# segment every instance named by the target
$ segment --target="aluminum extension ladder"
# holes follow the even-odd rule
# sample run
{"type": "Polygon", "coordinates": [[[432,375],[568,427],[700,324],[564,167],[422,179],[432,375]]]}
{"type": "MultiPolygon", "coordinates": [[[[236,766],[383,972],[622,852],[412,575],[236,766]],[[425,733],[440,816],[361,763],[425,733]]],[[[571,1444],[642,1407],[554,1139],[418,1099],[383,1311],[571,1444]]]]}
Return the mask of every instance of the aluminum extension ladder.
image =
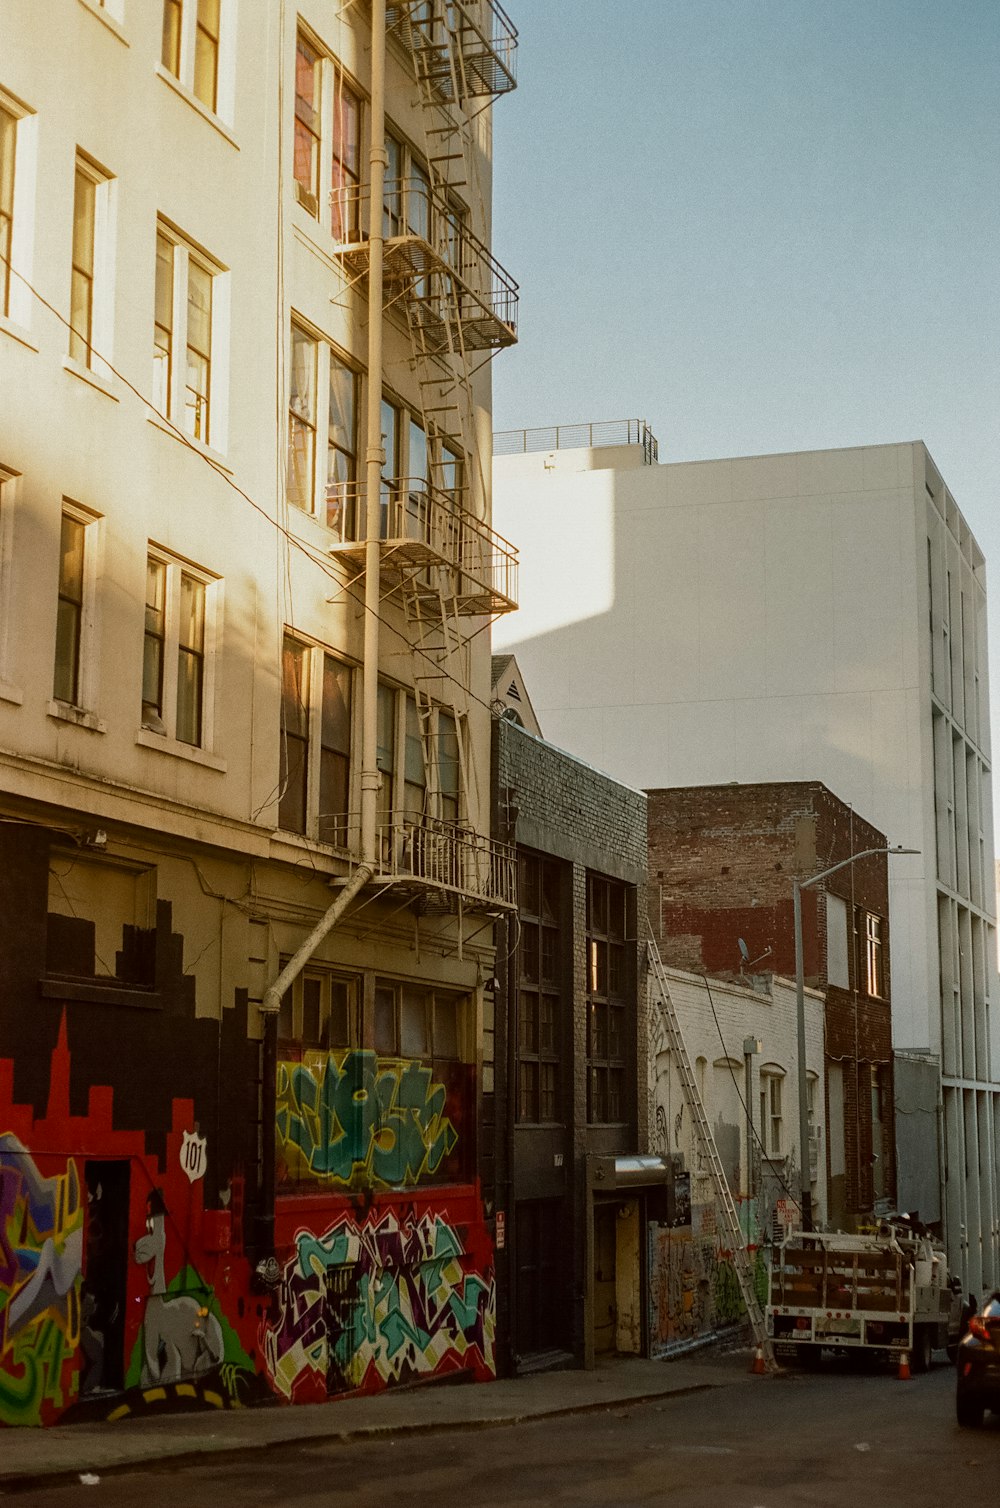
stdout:
{"type": "Polygon", "coordinates": [[[754,1281],[754,1269],[715,1140],[694,1075],[656,942],[651,936],[648,943],[648,956],[655,984],[655,995],[695,1130],[710,1170],[724,1231],[732,1257],[732,1263],[752,1331],[754,1343],[761,1351],[768,1371],[779,1371],[772,1342],[766,1331],[765,1316],[757,1296],[754,1281]]]}

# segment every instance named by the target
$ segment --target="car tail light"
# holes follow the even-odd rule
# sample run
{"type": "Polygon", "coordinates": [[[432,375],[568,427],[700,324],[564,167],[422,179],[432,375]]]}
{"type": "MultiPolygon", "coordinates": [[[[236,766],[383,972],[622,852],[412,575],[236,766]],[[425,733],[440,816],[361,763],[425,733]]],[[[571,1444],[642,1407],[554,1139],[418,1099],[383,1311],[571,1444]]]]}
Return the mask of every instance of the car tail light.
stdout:
{"type": "Polygon", "coordinates": [[[969,1332],[978,1339],[984,1342],[988,1345],[992,1345],[992,1336],[990,1327],[978,1316],[973,1316],[969,1322],[969,1332]]]}

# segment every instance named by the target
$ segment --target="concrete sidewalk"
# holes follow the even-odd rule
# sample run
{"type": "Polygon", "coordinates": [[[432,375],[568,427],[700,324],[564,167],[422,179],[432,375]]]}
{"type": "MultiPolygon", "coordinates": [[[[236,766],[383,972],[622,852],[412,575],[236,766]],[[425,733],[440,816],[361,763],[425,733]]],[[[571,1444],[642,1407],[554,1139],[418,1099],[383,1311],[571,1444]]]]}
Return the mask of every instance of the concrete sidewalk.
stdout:
{"type": "Polygon", "coordinates": [[[542,1417],[614,1407],[749,1381],[748,1353],[704,1353],[665,1362],[625,1357],[607,1361],[591,1372],[568,1370],[484,1384],[438,1385],[311,1405],[169,1415],[34,1430],[7,1429],[0,1432],[0,1496],[85,1472],[118,1472],[152,1462],[261,1449],[293,1443],[398,1436],[412,1432],[511,1425],[542,1417]]]}

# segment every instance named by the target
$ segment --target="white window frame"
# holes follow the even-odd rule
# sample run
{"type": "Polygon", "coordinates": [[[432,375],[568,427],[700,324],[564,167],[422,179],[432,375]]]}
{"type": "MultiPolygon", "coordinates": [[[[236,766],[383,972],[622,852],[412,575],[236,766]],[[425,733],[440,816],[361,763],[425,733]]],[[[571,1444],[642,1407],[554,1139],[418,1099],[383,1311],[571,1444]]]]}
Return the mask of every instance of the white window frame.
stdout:
{"type": "Polygon", "coordinates": [[[224,454],[228,441],[230,282],[228,271],[205,251],[187,238],[166,219],[158,216],[153,246],[153,297],[151,301],[151,326],[155,324],[156,241],[161,235],[173,248],[171,351],[171,372],[166,410],[153,405],[168,423],[184,434],[191,443],[215,454],[224,454]],[[212,285],[211,338],[207,435],[197,437],[187,426],[187,311],[189,268],[192,261],[210,276],[212,285]]]}
{"type": "Polygon", "coordinates": [[[759,1076],[761,1109],[761,1121],[760,1134],[765,1156],[772,1161],[781,1159],[784,1155],[784,1130],[783,1093],[782,1087],[785,1077],[784,1071],[777,1068],[763,1068],[759,1076]],[[775,1123],[777,1123],[777,1134],[775,1134],[775,1123]]]}
{"type": "Polygon", "coordinates": [[[881,1000],[887,999],[886,980],[886,965],[885,924],[884,919],[877,913],[865,910],[864,915],[865,934],[865,976],[866,992],[869,998],[881,1000]]]}
{"type": "Polygon", "coordinates": [[[223,580],[214,573],[166,550],[154,542],[149,542],[143,561],[143,588],[139,599],[145,604],[146,559],[154,559],[166,567],[163,680],[160,726],[154,726],[152,719],[142,722],[142,658],[140,654],[140,683],[138,701],[141,722],[136,741],[147,747],[160,748],[196,759],[214,754],[219,671],[221,658],[223,611],[223,580]],[[183,574],[200,582],[205,588],[203,668],[201,721],[201,742],[195,746],[176,738],[181,579],[183,574]]]}
{"type": "Polygon", "coordinates": [[[37,168],[38,120],[34,111],[15,96],[0,89],[0,105],[14,120],[14,172],[10,253],[11,268],[5,309],[0,298],[0,328],[16,335],[31,330],[33,311],[33,299],[26,281],[31,282],[34,251],[37,168]]]}
{"type": "MultiPolygon", "coordinates": [[[[331,371],[334,361],[349,369],[355,377],[355,473],[353,506],[356,513],[362,506],[362,482],[364,478],[364,464],[362,446],[362,425],[366,402],[366,374],[349,355],[323,335],[297,311],[292,312],[287,332],[286,383],[288,395],[285,415],[291,415],[291,377],[293,354],[292,326],[315,345],[314,448],[311,482],[307,508],[288,497],[289,505],[294,511],[314,518],[341,540],[350,537],[329,522],[327,490],[327,465],[330,434],[329,408],[331,371]]],[[[287,489],[290,423],[286,416],[284,447],[286,459],[285,484],[287,489]]],[[[364,538],[362,520],[355,517],[354,536],[364,538]]]]}
{"type": "MultiPolygon", "coordinates": [[[[100,678],[99,634],[100,630],[100,601],[99,586],[104,544],[104,519],[94,511],[65,497],[61,500],[60,517],[67,515],[84,526],[83,583],[78,654],[77,702],[69,703],[50,696],[48,711],[51,716],[83,725],[94,731],[105,732],[105,726],[96,716],[100,678]]],[[[57,552],[53,602],[57,603],[59,569],[57,552]]],[[[51,665],[55,665],[56,627],[54,614],[51,665]]]]}
{"type": "MultiPolygon", "coordinates": [[[[117,179],[79,147],[74,160],[74,191],[70,201],[75,204],[75,185],[78,172],[91,181],[95,188],[91,324],[89,361],[76,358],[71,354],[72,336],[67,332],[69,343],[63,363],[71,369],[110,382],[113,376],[110,363],[114,360],[115,248],[117,225],[117,179]]],[[[72,282],[72,254],[73,224],[70,218],[70,278],[72,282]]],[[[66,306],[71,310],[71,300],[66,306]]]]}
{"type": "MultiPolygon", "coordinates": [[[[181,14],[179,71],[175,74],[162,60],[162,44],[158,51],[157,72],[167,83],[178,89],[189,103],[211,120],[217,120],[231,126],[234,119],[236,68],[236,0],[220,0],[219,34],[216,76],[216,102],[214,110],[194,92],[198,9],[197,0],[180,0],[181,14]]],[[[161,0],[158,20],[161,28],[165,0],[161,0]]]]}
{"type": "MultiPolygon", "coordinates": [[[[367,162],[365,133],[368,125],[368,97],[340,60],[333,57],[328,49],[312,30],[300,20],[296,28],[290,91],[291,109],[291,158],[288,171],[293,196],[304,217],[322,230],[333,243],[332,188],[334,102],[337,94],[337,77],[339,73],[341,87],[346,89],[356,98],[359,107],[358,154],[358,189],[363,192],[367,162]],[[317,55],[320,82],[318,195],[315,209],[307,202],[294,175],[295,83],[298,46],[300,36],[317,55]]],[[[361,212],[359,204],[354,218],[361,212]]]]}
{"type": "MultiPolygon", "coordinates": [[[[393,825],[404,821],[406,710],[407,697],[415,698],[415,689],[380,678],[380,683],[396,695],[393,718],[392,807],[389,818],[393,825]]],[[[432,707],[428,744],[424,747],[425,807],[424,817],[428,821],[442,820],[438,754],[439,718],[444,714],[454,720],[459,740],[467,740],[467,718],[453,708],[436,705],[432,707]]],[[[458,815],[455,821],[458,826],[468,822],[468,794],[463,783],[463,770],[468,764],[460,752],[458,759],[458,815]]]]}
{"type": "MultiPolygon", "coordinates": [[[[361,719],[360,683],[357,665],[334,648],[321,644],[287,625],[281,639],[292,639],[305,650],[307,658],[306,676],[308,731],[306,785],[306,832],[277,827],[282,834],[319,843],[342,852],[354,851],[360,835],[360,819],[355,807],[355,792],[359,789],[361,750],[361,719]],[[350,679],[351,715],[348,785],[347,844],[332,844],[328,838],[320,837],[320,808],[322,745],[322,708],[324,659],[327,655],[348,671],[350,679]]],[[[281,689],[279,672],[279,703],[281,689]]]]}

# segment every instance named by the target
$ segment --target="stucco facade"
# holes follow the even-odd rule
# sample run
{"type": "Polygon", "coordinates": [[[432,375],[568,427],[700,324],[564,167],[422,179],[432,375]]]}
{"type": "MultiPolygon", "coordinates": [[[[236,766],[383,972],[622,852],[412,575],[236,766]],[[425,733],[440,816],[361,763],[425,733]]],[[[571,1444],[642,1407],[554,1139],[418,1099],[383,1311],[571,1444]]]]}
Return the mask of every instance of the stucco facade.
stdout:
{"type": "Polygon", "coordinates": [[[491,305],[474,279],[490,264],[491,96],[511,88],[515,34],[454,29],[440,51],[441,13],[411,25],[413,5],[390,5],[385,45],[386,221],[370,216],[371,142],[383,123],[373,8],[54,0],[41,39],[37,5],[10,0],[0,50],[0,147],[12,273],[0,282],[0,824],[6,856],[0,870],[0,1211],[25,1237],[0,1274],[0,1423],[43,1423],[77,1414],[321,1398],[454,1371],[494,1375],[493,1238],[476,1182],[482,982],[493,969],[492,918],[513,901],[513,861],[489,843],[490,613],[510,606],[515,556],[489,536],[490,379],[454,354],[458,324],[481,356],[515,339],[516,287],[491,305]],[[267,990],[343,893],[352,901],[277,1004],[267,990]],[[385,251],[384,306],[369,302],[375,240],[385,251]],[[379,473],[375,528],[365,487],[379,473]],[[377,815],[368,853],[364,811],[377,815]]]}

